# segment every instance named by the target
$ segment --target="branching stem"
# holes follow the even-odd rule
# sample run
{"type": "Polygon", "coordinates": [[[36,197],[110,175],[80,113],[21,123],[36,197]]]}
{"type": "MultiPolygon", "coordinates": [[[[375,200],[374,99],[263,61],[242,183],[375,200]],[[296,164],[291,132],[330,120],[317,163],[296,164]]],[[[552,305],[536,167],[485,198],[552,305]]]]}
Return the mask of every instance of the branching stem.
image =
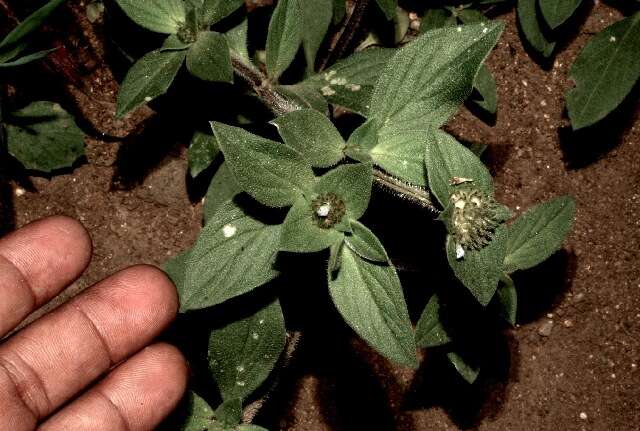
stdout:
{"type": "Polygon", "coordinates": [[[353,10],[345,22],[338,36],[337,40],[329,50],[320,65],[320,70],[323,70],[334,63],[345,55],[352,44],[357,34],[360,25],[366,12],[370,2],[370,0],[355,0],[355,4],[353,10]]]}
{"type": "MultiPolygon", "coordinates": [[[[276,115],[282,115],[302,108],[299,104],[280,93],[273,86],[265,75],[254,67],[246,64],[239,58],[232,55],[232,63],[235,73],[247,83],[255,92],[264,104],[276,115]]],[[[405,182],[391,175],[374,166],[374,180],[381,188],[394,194],[434,213],[439,213],[431,199],[429,191],[423,188],[405,182]]]]}

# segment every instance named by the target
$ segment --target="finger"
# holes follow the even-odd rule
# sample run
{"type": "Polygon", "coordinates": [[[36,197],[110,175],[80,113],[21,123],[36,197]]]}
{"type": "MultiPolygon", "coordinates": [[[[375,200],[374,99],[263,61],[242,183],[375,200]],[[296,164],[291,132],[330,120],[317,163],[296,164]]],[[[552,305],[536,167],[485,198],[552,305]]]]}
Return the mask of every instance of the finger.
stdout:
{"type": "Polygon", "coordinates": [[[36,308],[45,303],[78,277],[88,265],[91,254],[91,242],[88,234],[81,224],[74,220],[66,217],[57,216],[34,222],[5,237],[0,240],[0,315],[0,338],[16,326],[30,313],[36,308]]]}
{"type": "Polygon", "coordinates": [[[180,352],[174,347],[167,344],[157,344],[147,348],[130,359],[113,371],[101,382],[43,424],[40,431],[137,431],[154,429],[178,404],[186,388],[187,376],[186,362],[180,352]]]}
{"type": "Polygon", "coordinates": [[[12,430],[25,429],[47,416],[111,367],[148,344],[172,321],[177,311],[177,295],[175,289],[164,273],[156,268],[147,266],[136,266],[123,271],[99,283],[50,314],[40,319],[15,335],[0,348],[0,407],[0,429],[10,429],[5,426],[17,417],[22,418],[27,425],[22,428],[11,427],[12,430]]]}

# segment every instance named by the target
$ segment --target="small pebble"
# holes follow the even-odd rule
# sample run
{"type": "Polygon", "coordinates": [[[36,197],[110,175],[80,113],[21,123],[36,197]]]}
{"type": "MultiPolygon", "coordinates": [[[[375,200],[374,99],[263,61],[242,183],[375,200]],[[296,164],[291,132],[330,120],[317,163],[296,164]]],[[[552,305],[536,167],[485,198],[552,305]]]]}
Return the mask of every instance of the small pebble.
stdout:
{"type": "Polygon", "coordinates": [[[573,324],[572,320],[568,319],[565,319],[563,322],[564,326],[568,328],[573,327],[574,324],[573,324]]]}
{"type": "Polygon", "coordinates": [[[581,412],[579,415],[580,419],[585,420],[587,420],[588,417],[586,413],[585,412],[581,412]]]}
{"type": "Polygon", "coordinates": [[[553,328],[554,322],[550,320],[549,320],[540,326],[540,327],[538,331],[539,335],[546,337],[550,336],[553,328]]]}

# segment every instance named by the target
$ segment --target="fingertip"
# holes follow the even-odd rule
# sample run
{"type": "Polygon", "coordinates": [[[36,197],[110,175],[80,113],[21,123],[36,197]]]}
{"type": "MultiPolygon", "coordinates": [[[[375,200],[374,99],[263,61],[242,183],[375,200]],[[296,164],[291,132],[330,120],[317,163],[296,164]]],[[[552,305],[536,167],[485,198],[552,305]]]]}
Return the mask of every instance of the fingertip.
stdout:
{"type": "Polygon", "coordinates": [[[141,297],[141,302],[134,305],[142,309],[151,309],[160,310],[171,322],[175,317],[179,307],[178,295],[174,284],[164,272],[155,266],[142,264],[132,266],[124,270],[119,274],[121,283],[131,290],[131,295],[141,297]]]}
{"type": "Polygon", "coordinates": [[[148,357],[149,368],[145,372],[149,374],[150,379],[158,382],[172,392],[168,398],[178,403],[186,389],[189,371],[186,359],[180,350],[174,346],[167,343],[160,342],[145,348],[141,353],[148,357]]]}

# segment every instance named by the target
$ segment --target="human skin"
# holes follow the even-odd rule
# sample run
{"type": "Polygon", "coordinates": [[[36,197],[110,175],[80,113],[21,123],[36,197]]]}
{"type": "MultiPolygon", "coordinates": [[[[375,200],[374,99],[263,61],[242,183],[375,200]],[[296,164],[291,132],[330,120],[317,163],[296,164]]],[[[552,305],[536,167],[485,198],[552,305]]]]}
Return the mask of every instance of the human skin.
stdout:
{"type": "MultiPolygon", "coordinates": [[[[174,320],[178,307],[178,299],[174,286],[162,271],[153,267],[139,265],[123,270],[94,285],[62,306],[0,342],[0,430],[27,431],[34,429],[52,431],[63,430],[126,431],[149,430],[155,428],[178,404],[185,390],[188,372],[184,358],[174,346],[153,341],[174,320]]],[[[80,276],[90,261],[92,248],[88,233],[77,221],[64,217],[51,217],[30,224],[0,239],[0,339],[5,336],[33,311],[45,303],[80,276]]]]}

